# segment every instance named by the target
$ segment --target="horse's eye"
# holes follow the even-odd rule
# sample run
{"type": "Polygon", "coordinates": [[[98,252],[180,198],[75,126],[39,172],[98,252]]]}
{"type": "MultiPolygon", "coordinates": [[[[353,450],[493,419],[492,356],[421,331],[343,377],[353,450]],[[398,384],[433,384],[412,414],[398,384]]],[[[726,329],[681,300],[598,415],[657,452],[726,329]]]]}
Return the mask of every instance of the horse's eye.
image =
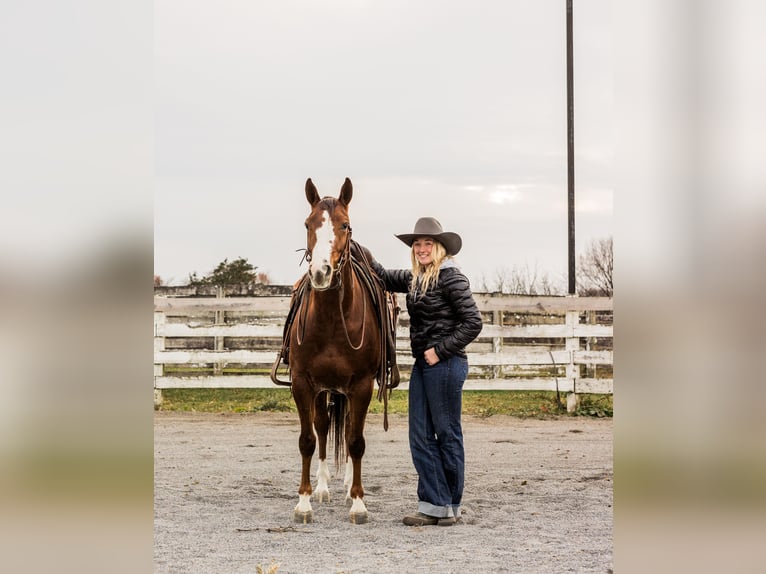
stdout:
{"type": "Polygon", "coordinates": [[[304,224],[306,229],[308,230],[309,228],[309,226],[307,222],[304,224]]]}
{"type": "Polygon", "coordinates": [[[345,222],[341,224],[341,228],[344,230],[348,230],[349,226],[348,222],[345,222]]]}

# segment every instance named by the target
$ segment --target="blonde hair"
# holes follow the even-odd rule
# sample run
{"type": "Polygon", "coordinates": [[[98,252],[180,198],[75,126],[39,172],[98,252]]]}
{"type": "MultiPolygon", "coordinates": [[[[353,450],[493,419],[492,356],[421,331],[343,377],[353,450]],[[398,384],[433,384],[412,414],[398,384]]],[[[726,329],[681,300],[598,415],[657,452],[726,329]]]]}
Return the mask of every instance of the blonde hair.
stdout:
{"type": "Polygon", "coordinates": [[[434,239],[431,253],[432,257],[431,263],[425,266],[420,264],[417,259],[415,254],[414,243],[411,251],[412,273],[412,281],[410,287],[410,291],[415,297],[422,296],[428,291],[429,287],[435,286],[438,282],[439,272],[441,264],[448,256],[445,248],[441,243],[434,239]]]}

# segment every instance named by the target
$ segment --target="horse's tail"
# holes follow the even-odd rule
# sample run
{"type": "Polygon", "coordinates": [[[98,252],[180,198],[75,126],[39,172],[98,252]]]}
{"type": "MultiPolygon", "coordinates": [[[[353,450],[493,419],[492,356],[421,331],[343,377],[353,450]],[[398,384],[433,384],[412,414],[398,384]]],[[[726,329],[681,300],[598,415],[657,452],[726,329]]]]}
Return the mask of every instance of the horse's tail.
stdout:
{"type": "Polygon", "coordinates": [[[346,423],[347,397],[340,393],[330,392],[329,397],[328,409],[329,419],[329,430],[334,442],[334,457],[336,469],[340,468],[340,463],[345,462],[346,456],[345,431],[346,423]]]}

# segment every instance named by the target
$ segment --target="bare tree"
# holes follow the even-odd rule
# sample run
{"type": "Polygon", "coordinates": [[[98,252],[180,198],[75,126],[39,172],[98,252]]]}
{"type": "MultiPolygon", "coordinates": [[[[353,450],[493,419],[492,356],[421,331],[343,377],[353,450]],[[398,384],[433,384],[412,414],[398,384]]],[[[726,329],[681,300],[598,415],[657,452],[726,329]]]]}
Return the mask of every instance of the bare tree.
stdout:
{"type": "Polygon", "coordinates": [[[482,276],[482,287],[485,292],[496,292],[508,294],[527,295],[557,295],[559,291],[550,278],[547,272],[540,273],[536,264],[532,269],[526,264],[522,266],[513,265],[513,268],[502,267],[495,270],[493,283],[489,284],[484,276],[482,276]]]}
{"type": "Polygon", "coordinates": [[[544,272],[541,278],[541,294],[547,296],[559,294],[559,291],[551,281],[549,276],[547,272],[544,272]]]}
{"type": "Polygon", "coordinates": [[[509,269],[505,268],[499,268],[495,270],[495,277],[494,286],[493,290],[500,293],[507,293],[508,291],[510,282],[508,277],[509,273],[509,269]]]}
{"type": "Polygon", "coordinates": [[[511,288],[510,292],[513,294],[538,295],[537,282],[538,269],[536,263],[534,269],[530,270],[529,266],[526,263],[523,268],[514,266],[511,273],[511,288]]]}
{"type": "Polygon", "coordinates": [[[579,286],[578,293],[582,295],[596,295],[613,297],[613,238],[611,237],[591,240],[584,253],[580,255],[578,279],[579,286]]]}

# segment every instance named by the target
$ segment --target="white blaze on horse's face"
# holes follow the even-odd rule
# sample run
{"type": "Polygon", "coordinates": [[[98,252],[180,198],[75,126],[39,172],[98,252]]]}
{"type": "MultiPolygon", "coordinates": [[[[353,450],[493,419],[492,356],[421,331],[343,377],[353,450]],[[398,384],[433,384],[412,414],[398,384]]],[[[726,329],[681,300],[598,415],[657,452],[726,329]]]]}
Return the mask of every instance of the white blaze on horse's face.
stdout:
{"type": "Polygon", "coordinates": [[[333,273],[332,262],[331,260],[335,235],[332,222],[329,214],[327,210],[323,210],[322,213],[321,225],[315,230],[316,242],[312,251],[311,261],[309,267],[309,274],[311,282],[313,288],[320,290],[326,289],[331,285],[333,273]]]}

